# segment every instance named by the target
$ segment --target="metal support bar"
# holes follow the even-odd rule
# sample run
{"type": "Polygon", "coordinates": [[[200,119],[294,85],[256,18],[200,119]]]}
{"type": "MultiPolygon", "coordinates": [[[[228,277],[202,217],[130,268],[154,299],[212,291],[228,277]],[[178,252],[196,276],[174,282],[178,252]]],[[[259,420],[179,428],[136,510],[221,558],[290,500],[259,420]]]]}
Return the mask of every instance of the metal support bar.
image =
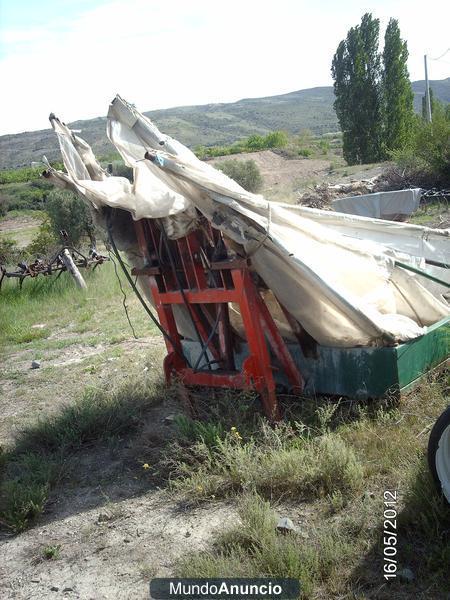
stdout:
{"type": "Polygon", "coordinates": [[[145,266],[133,270],[149,287],[161,326],[168,332],[165,340],[168,353],[164,361],[164,371],[168,384],[175,375],[184,384],[239,389],[252,388],[260,394],[265,413],[271,421],[279,420],[281,416],[277,401],[269,345],[286,373],[294,389],[299,392],[303,387],[303,380],[258,290],[250,272],[248,260],[239,258],[215,260],[225,254],[222,236],[218,231],[200,229],[179,240],[169,240],[159,228],[155,221],[148,219],[135,222],[138,242],[145,266]],[[186,305],[198,332],[201,349],[200,357],[193,369],[183,357],[181,335],[178,330],[173,310],[175,306],[186,305]],[[228,306],[230,302],[238,304],[249,349],[249,356],[245,359],[241,371],[235,368],[233,349],[233,331],[230,325],[228,306]],[[204,359],[207,369],[199,363],[204,359]],[[169,257],[170,268],[166,265],[169,257]]]}

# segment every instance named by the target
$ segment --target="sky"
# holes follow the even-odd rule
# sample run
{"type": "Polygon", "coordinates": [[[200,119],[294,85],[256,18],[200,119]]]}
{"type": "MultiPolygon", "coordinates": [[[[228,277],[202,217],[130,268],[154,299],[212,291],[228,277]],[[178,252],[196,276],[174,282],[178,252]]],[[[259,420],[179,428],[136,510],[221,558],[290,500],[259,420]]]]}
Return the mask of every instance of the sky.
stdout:
{"type": "MultiPolygon", "coordinates": [[[[47,128],[49,112],[53,112],[66,122],[106,115],[109,102],[118,93],[142,111],[185,105],[235,101],[244,98],[274,95],[317,86],[331,85],[330,63],[337,46],[351,26],[358,24],[363,14],[368,11],[381,20],[381,38],[390,17],[398,18],[402,36],[408,43],[410,80],[424,79],[423,54],[438,58],[450,45],[448,30],[450,4],[440,0],[380,0],[376,2],[345,0],[225,0],[169,0],[0,0],[0,79],[2,86],[0,120],[0,135],[47,128]]],[[[450,76],[450,52],[440,60],[429,60],[429,79],[442,79],[450,76]]]]}

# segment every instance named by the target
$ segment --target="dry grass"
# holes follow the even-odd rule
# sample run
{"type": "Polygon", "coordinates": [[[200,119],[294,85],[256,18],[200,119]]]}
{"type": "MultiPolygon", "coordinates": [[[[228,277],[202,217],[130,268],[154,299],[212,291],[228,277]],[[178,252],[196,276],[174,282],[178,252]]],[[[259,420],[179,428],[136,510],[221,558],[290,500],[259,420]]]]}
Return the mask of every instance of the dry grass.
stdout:
{"type": "Polygon", "coordinates": [[[365,403],[312,399],[297,407],[290,405],[291,422],[273,430],[262,422],[256,430],[244,431],[240,436],[229,430],[211,442],[211,437],[199,439],[180,453],[176,466],[173,487],[185,497],[204,501],[232,495],[242,500],[240,523],[220,536],[211,550],[182,560],[178,571],[184,576],[292,576],[301,579],[304,598],[426,598],[439,598],[449,587],[447,572],[450,556],[450,511],[435,491],[426,463],[425,451],[429,431],[436,418],[448,402],[446,377],[433,375],[400,402],[388,401],[365,403]],[[411,568],[416,580],[408,584],[398,579],[388,583],[383,579],[383,493],[386,489],[398,491],[398,569],[411,568]],[[299,507],[312,509],[306,528],[307,536],[297,535],[281,537],[275,532],[273,510],[270,505],[288,515],[299,507]]]}

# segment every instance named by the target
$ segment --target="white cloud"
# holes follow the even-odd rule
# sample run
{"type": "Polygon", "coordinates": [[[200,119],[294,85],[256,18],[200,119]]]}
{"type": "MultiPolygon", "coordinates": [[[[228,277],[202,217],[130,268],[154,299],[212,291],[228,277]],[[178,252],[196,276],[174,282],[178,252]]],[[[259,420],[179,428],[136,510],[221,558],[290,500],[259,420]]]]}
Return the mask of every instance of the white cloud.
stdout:
{"type": "MultiPolygon", "coordinates": [[[[276,3],[232,0],[222,3],[201,0],[191,1],[177,0],[167,3],[151,0],[118,0],[88,10],[70,23],[59,14],[49,19],[45,28],[33,29],[23,28],[1,32],[4,59],[0,63],[0,75],[8,94],[3,99],[3,109],[0,119],[0,133],[47,127],[47,115],[52,110],[66,121],[104,115],[109,101],[118,92],[143,110],[186,104],[231,101],[244,97],[275,94],[318,85],[328,85],[332,82],[329,71],[332,54],[350,26],[357,23],[365,10],[370,10],[382,19],[383,28],[389,16],[398,16],[403,36],[408,39],[410,51],[410,69],[412,78],[422,78],[424,50],[439,52],[446,41],[446,21],[440,8],[441,19],[433,19],[432,33],[425,20],[433,13],[429,2],[425,15],[419,3],[401,1],[383,2],[364,8],[352,1],[345,4],[322,0],[314,4],[305,0],[280,0],[276,3]]],[[[444,63],[432,63],[429,76],[436,79],[448,76],[450,67],[444,63]]]]}

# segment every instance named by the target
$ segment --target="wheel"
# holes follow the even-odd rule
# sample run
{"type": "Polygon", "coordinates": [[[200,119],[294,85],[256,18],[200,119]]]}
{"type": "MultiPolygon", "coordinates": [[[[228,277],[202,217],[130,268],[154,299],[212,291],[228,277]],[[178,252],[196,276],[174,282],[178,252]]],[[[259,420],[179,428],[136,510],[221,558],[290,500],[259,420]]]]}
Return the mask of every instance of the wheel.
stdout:
{"type": "Polygon", "coordinates": [[[428,446],[428,460],[429,466],[438,490],[450,505],[450,405],[441,415],[436,422],[431,431],[428,446]]]}

